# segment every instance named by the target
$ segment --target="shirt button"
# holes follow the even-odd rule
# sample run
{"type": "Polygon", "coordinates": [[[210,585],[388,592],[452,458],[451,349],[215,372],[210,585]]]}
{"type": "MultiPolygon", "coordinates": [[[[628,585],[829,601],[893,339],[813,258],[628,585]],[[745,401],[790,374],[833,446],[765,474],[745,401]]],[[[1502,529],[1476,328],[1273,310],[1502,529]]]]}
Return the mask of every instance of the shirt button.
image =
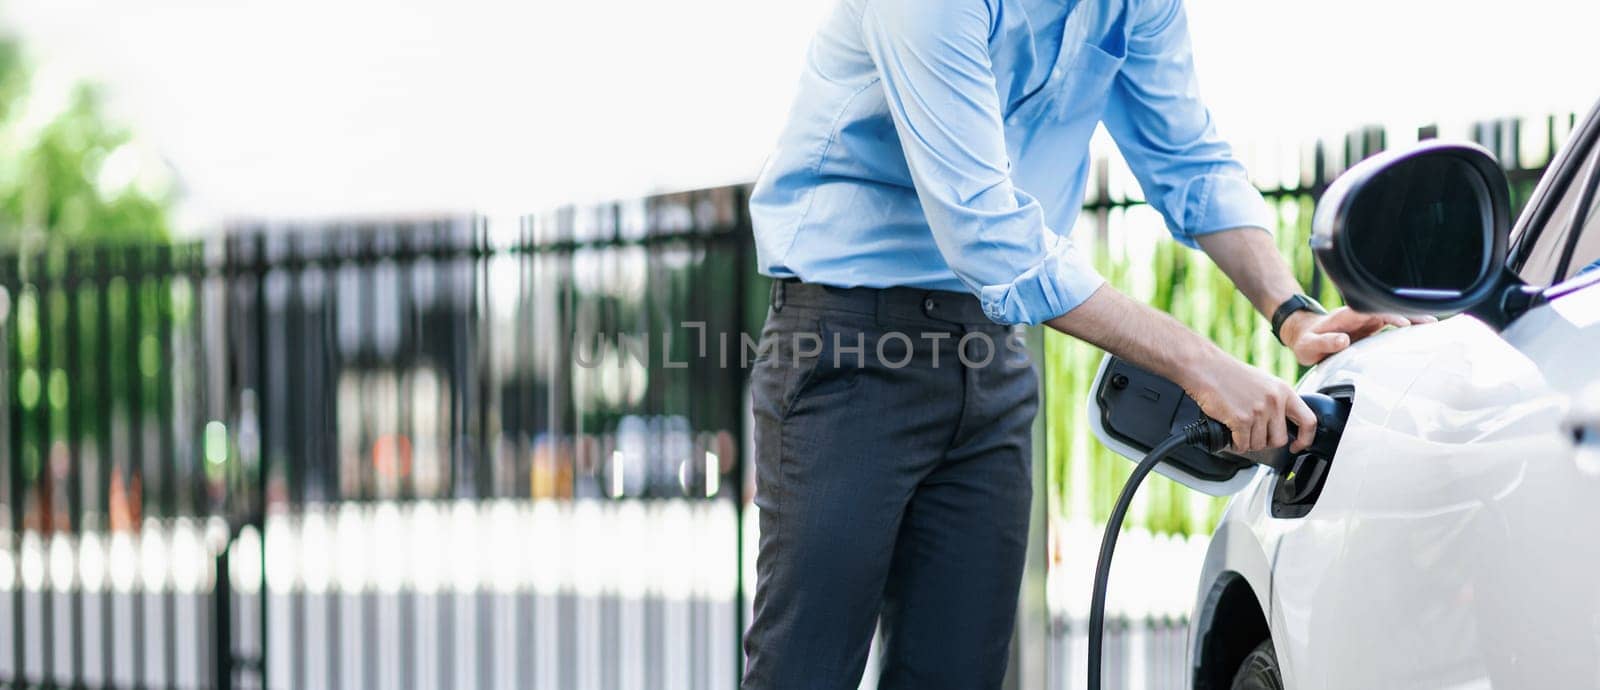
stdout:
{"type": "Polygon", "coordinates": [[[929,298],[924,301],[923,306],[925,313],[931,314],[936,309],[937,305],[936,300],[929,298]]]}

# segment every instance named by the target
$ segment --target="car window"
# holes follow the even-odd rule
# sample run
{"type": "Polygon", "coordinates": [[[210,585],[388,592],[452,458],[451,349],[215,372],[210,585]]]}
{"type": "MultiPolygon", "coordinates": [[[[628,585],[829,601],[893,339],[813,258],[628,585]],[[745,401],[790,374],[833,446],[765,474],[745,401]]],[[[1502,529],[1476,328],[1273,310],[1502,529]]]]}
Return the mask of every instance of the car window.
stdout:
{"type": "Polygon", "coordinates": [[[1519,274],[1530,285],[1551,285],[1588,271],[1600,270],[1600,206],[1595,200],[1598,195],[1590,191],[1600,180],[1600,147],[1593,147],[1579,172],[1566,187],[1547,220],[1547,224],[1535,239],[1535,243],[1528,251],[1519,274]],[[1572,249],[1564,271],[1561,266],[1570,244],[1572,249]]]}
{"type": "Polygon", "coordinates": [[[1600,269],[1600,211],[1600,204],[1591,203],[1579,232],[1569,269],[1564,279],[1600,269]]]}

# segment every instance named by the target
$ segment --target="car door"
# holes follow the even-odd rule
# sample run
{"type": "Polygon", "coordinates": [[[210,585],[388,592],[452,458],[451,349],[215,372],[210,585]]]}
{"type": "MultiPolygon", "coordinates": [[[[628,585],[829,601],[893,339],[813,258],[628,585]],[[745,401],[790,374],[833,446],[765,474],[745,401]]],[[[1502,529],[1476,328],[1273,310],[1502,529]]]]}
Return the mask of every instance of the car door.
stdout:
{"type": "Polygon", "coordinates": [[[1600,160],[1593,121],[1581,131],[1523,218],[1509,266],[1531,285],[1544,286],[1548,302],[1523,314],[1500,332],[1469,316],[1380,335],[1329,361],[1305,380],[1302,387],[1353,386],[1356,401],[1333,469],[1315,510],[1303,521],[1260,519],[1258,529],[1272,546],[1271,620],[1282,661],[1303,688],[1600,688],[1600,540],[1590,532],[1600,521],[1600,450],[1590,429],[1600,398],[1600,207],[1595,201],[1600,160]]]}

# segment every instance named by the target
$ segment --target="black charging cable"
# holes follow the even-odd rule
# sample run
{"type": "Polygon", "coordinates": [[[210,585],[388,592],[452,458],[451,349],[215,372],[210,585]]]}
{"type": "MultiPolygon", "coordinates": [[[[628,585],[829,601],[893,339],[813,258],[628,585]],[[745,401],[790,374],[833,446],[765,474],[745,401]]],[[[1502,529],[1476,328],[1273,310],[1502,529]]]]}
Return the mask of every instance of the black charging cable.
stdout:
{"type": "Polygon", "coordinates": [[[1230,433],[1226,425],[1203,416],[1174,433],[1149,452],[1135,468],[1124,486],[1106,524],[1097,563],[1089,618],[1088,687],[1092,690],[1102,689],[1102,665],[1105,606],[1111,562],[1117,539],[1127,511],[1138,488],[1146,476],[1172,451],[1185,446],[1196,446],[1214,454],[1229,445],[1230,433]]]}

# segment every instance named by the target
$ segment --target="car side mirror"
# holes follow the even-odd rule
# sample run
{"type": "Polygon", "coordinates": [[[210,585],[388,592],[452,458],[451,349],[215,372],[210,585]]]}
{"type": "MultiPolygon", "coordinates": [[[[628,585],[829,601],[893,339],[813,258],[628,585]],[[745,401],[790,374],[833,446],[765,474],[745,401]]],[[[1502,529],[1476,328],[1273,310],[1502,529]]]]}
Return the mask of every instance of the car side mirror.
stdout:
{"type": "MultiPolygon", "coordinates": [[[[1443,316],[1498,302],[1509,279],[1504,268],[1511,222],[1507,177],[1489,152],[1474,144],[1430,141],[1411,148],[1381,153],[1353,166],[1328,188],[1313,213],[1311,246],[1321,266],[1341,292],[1347,304],[1358,311],[1443,316]]],[[[1496,303],[1492,312],[1504,311],[1496,303]]]]}

